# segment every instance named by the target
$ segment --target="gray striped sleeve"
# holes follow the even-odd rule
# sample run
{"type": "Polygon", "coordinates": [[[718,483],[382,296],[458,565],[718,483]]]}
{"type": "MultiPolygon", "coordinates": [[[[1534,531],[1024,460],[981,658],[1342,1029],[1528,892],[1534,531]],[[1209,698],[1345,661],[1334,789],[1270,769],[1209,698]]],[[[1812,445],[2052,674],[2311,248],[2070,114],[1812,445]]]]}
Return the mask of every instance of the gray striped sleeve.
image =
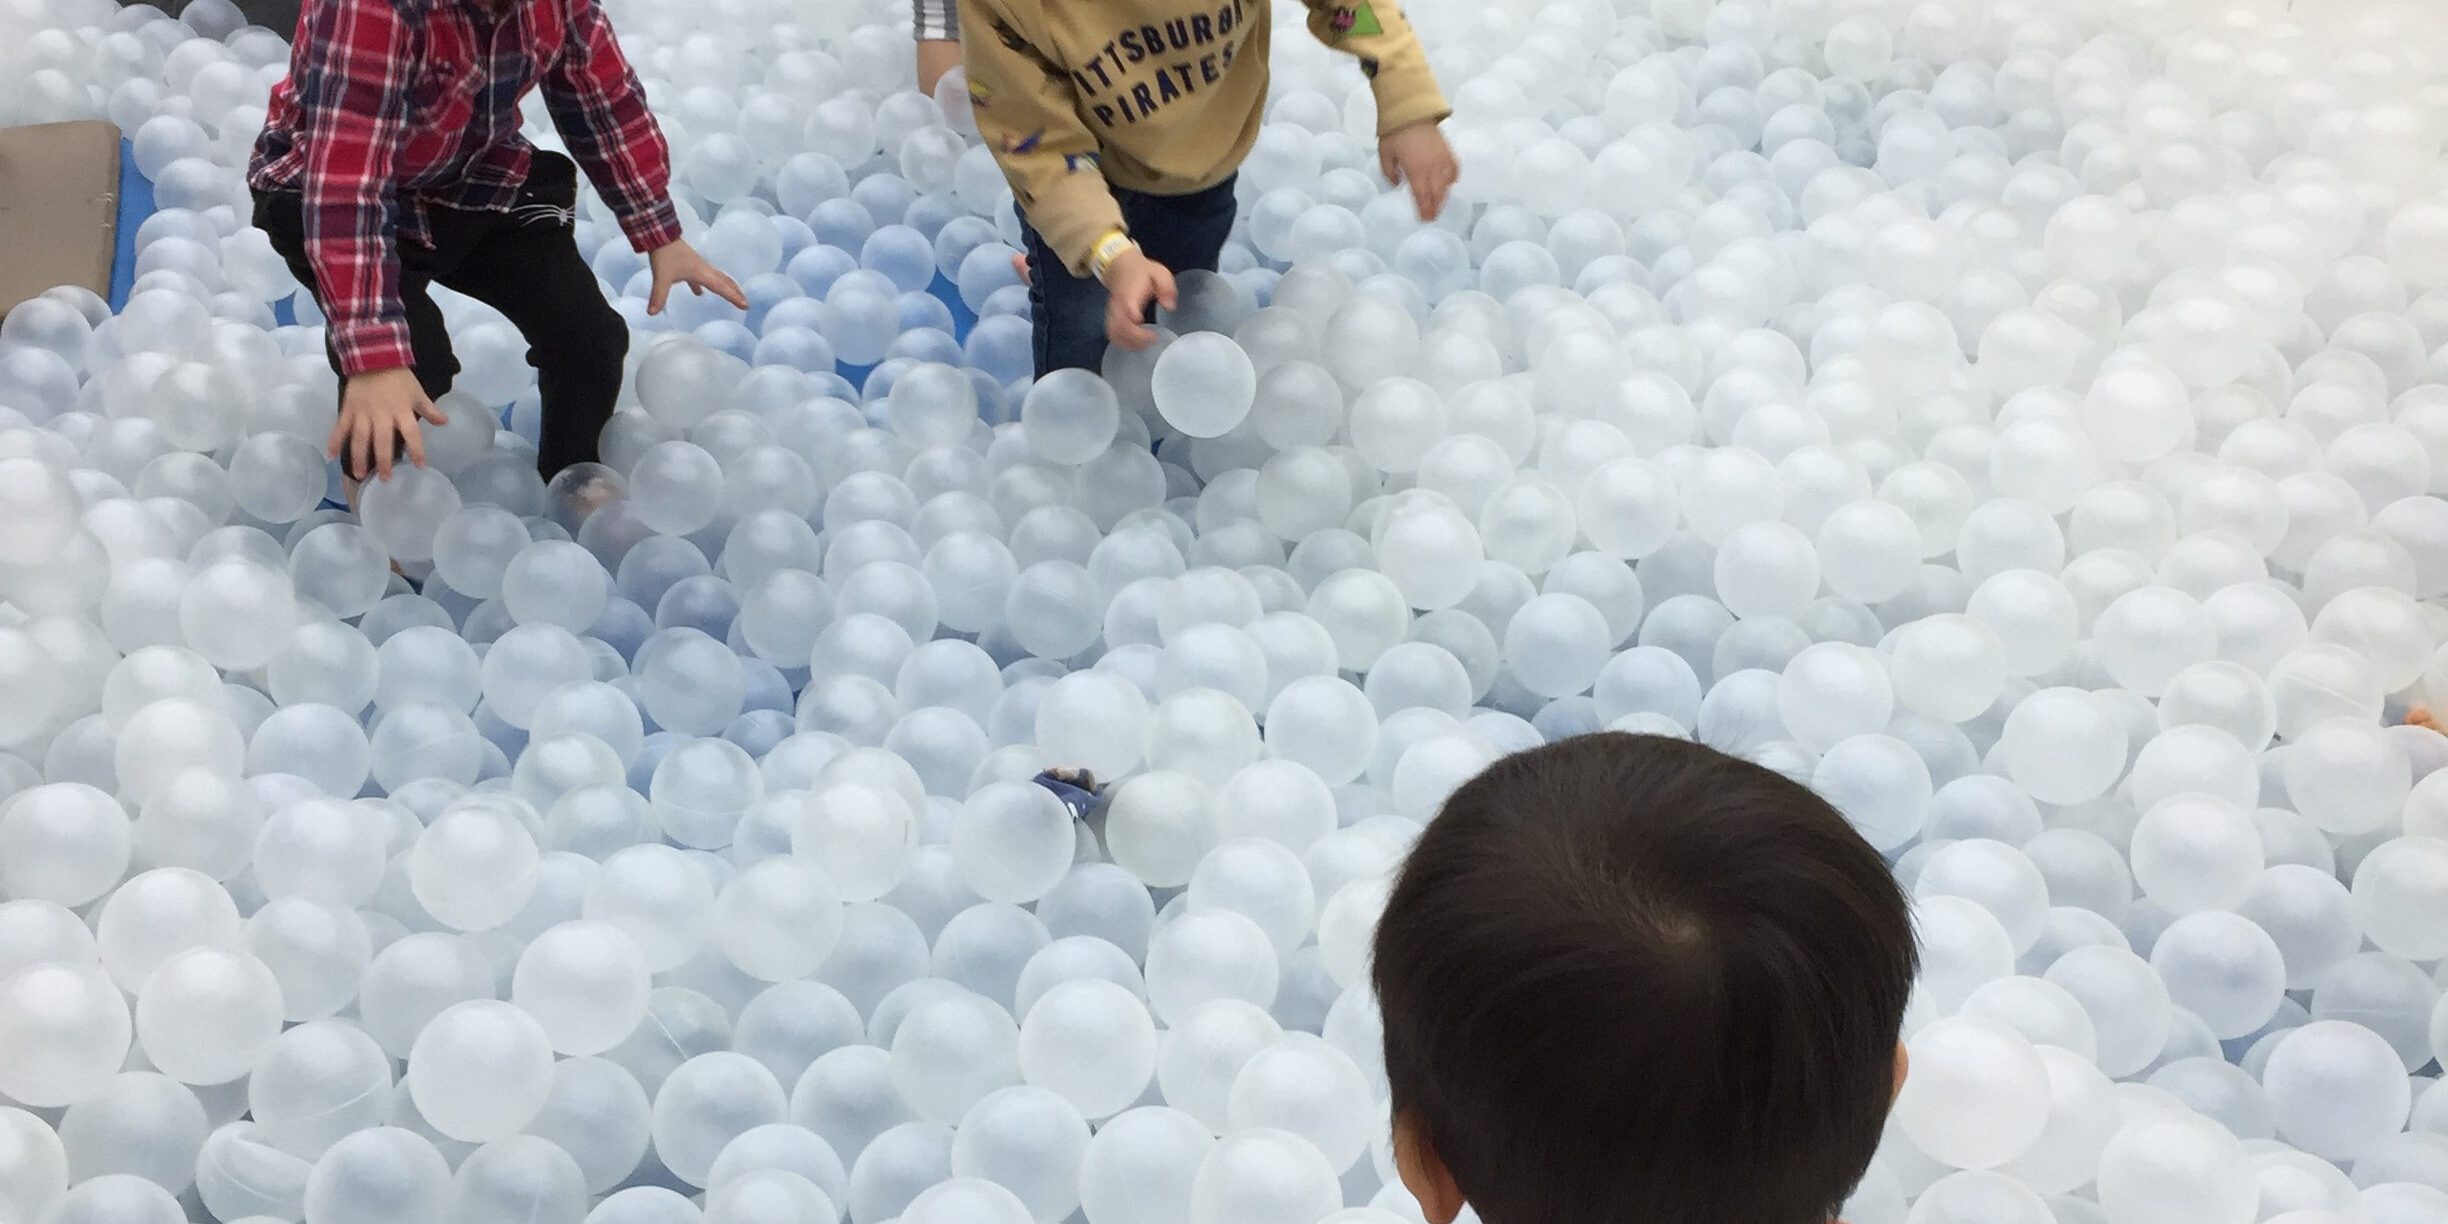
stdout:
{"type": "Polygon", "coordinates": [[[941,40],[957,40],[959,35],[955,0],[913,0],[915,38],[922,41],[941,40]]]}

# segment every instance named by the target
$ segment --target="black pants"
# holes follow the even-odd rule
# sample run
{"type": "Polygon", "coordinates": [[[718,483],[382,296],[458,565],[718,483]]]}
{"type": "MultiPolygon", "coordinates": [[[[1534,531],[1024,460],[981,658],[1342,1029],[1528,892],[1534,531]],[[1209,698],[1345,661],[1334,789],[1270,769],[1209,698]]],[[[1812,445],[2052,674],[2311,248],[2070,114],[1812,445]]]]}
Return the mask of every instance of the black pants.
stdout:
{"type": "MultiPolygon", "coordinates": [[[[1073,276],[1022,214],[1031,271],[1030,299],[1032,311],[1035,371],[1038,377],[1061,368],[1099,369],[1108,346],[1105,321],[1108,295],[1101,281],[1073,276]]],[[[1113,188],[1131,234],[1149,258],[1176,274],[1192,270],[1215,271],[1236,216],[1235,177],[1189,195],[1161,196],[1113,188]]]]}
{"type": "MultiPolygon", "coordinates": [[[[576,247],[571,216],[576,194],[576,168],[565,156],[539,151],[512,212],[428,208],[432,246],[399,242],[400,288],[411,336],[413,371],[429,398],[447,393],[459,369],[442,316],[427,290],[435,282],[500,310],[529,343],[528,361],[537,370],[543,416],[537,468],[546,480],[571,465],[598,460],[598,438],[617,401],[628,342],[627,322],[604,300],[593,272],[576,247]]],[[[295,192],[257,192],[253,217],[301,283],[323,296],[306,254],[301,195],[295,192]]],[[[341,366],[326,346],[335,371],[341,366]]]]}

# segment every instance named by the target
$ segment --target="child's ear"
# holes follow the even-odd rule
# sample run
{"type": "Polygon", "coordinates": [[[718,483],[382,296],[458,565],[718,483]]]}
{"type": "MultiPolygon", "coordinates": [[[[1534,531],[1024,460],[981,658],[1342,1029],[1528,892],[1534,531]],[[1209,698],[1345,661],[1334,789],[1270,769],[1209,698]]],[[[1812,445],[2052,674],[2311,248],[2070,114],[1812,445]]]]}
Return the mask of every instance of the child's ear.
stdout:
{"type": "Polygon", "coordinates": [[[1393,1155],[1399,1178],[1419,1205],[1427,1224],[1452,1224],[1465,1204],[1460,1188],[1414,1113],[1406,1112],[1396,1115],[1393,1126],[1393,1155]]]}
{"type": "Polygon", "coordinates": [[[1909,1076],[1909,1054],[1905,1043],[1899,1039],[1896,1049],[1894,1071],[1894,1084],[1891,1102],[1894,1096],[1899,1096],[1909,1076]]]}

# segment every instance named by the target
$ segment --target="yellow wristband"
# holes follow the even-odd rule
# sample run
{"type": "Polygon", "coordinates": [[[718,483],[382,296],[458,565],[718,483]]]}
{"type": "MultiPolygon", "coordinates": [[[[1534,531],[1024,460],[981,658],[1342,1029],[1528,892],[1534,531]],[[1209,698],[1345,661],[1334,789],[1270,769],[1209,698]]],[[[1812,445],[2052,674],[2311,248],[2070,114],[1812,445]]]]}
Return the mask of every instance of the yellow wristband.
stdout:
{"type": "Polygon", "coordinates": [[[1136,245],[1124,230],[1115,229],[1100,238],[1092,249],[1089,263],[1092,276],[1101,280],[1113,261],[1126,251],[1133,249],[1136,245]]]}

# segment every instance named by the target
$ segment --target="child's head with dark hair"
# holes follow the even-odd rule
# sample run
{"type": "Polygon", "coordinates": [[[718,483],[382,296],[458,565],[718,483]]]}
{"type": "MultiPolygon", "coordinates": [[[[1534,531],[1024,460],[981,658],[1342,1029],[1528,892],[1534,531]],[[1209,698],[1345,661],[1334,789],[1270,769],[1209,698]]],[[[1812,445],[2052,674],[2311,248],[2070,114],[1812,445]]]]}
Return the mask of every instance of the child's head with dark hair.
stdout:
{"type": "Polygon", "coordinates": [[[1824,1224],[1868,1168],[1902,1072],[1898,1036],[1918,959],[1906,899],[1881,857],[1818,795],[1779,774],[1685,740],[1609,733],[1572,739],[1503,759],[1457,790],[1415,844],[1376,932],[1373,977],[1382,1008],[1400,1169],[1433,1223],[1442,1224],[1466,1200],[1487,1224],[1824,1224]]]}

